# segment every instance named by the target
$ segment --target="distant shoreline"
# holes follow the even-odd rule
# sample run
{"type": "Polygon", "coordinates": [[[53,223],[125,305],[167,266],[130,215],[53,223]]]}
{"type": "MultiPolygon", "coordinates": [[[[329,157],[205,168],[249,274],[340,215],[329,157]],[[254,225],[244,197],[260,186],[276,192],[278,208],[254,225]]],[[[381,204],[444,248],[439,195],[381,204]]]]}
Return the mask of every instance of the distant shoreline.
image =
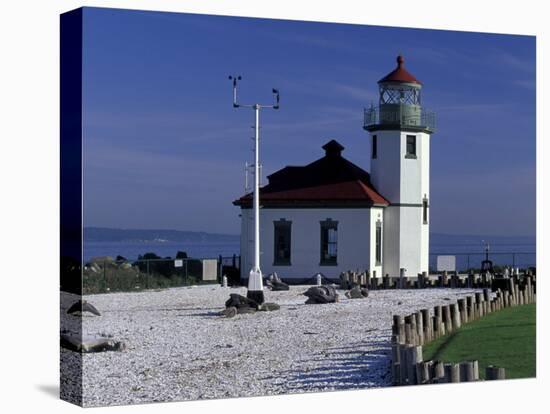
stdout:
{"type": "Polygon", "coordinates": [[[216,242],[230,242],[239,240],[239,235],[224,234],[193,231],[188,231],[164,229],[123,229],[99,227],[85,227],[83,231],[84,242],[179,242],[201,242],[205,243],[216,242]]]}

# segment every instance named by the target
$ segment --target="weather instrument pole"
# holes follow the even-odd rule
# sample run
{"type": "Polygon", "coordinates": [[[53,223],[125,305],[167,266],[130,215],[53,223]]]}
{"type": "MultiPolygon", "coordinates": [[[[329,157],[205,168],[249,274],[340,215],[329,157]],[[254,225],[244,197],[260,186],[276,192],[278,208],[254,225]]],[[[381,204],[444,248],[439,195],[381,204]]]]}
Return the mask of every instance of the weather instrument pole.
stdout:
{"type": "Polygon", "coordinates": [[[279,109],[279,104],[280,98],[278,89],[272,89],[273,96],[275,101],[273,105],[247,104],[240,104],[237,100],[237,82],[243,78],[240,76],[228,76],[233,84],[233,108],[249,108],[253,109],[255,113],[254,162],[254,178],[253,201],[254,223],[254,262],[249,274],[247,297],[255,301],[260,304],[264,302],[263,283],[263,278],[260,266],[260,253],[259,208],[259,200],[260,196],[259,191],[260,180],[259,173],[260,168],[259,163],[259,131],[260,129],[259,122],[260,109],[264,108],[279,109]]]}

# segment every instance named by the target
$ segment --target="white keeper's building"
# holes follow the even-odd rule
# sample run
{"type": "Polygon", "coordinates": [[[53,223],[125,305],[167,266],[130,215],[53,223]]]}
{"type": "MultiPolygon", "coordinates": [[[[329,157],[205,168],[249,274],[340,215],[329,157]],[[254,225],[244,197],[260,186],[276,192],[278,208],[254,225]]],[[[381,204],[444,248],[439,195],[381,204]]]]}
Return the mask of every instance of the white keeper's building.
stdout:
{"type": "MultiPolygon", "coordinates": [[[[385,275],[398,276],[402,267],[408,277],[428,270],[429,242],[429,217],[430,195],[429,189],[430,137],[434,130],[434,116],[421,107],[421,83],[404,68],[403,58],[399,55],[397,68],[379,81],[379,104],[365,110],[364,129],[370,134],[371,148],[371,174],[343,158],[344,147],[333,139],[322,147],[325,152],[324,157],[304,166],[288,166],[268,176],[268,183],[260,190],[260,261],[263,274],[275,272],[284,280],[293,281],[310,279],[318,273],[336,280],[341,272],[349,270],[367,270],[379,277],[385,275]]],[[[247,194],[233,203],[241,208],[241,279],[247,279],[249,271],[253,266],[254,234],[252,194],[247,194]]]]}

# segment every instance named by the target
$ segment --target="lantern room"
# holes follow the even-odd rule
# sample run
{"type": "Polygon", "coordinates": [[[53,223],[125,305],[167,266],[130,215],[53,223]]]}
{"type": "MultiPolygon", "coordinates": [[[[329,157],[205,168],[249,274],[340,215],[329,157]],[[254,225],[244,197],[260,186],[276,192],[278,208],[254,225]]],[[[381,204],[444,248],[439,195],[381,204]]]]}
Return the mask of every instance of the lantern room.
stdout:
{"type": "Polygon", "coordinates": [[[374,128],[390,129],[406,127],[429,131],[434,130],[435,122],[434,115],[422,110],[421,101],[421,95],[422,83],[404,68],[404,57],[400,55],[397,58],[397,67],[382,79],[378,81],[379,89],[379,97],[378,108],[373,105],[365,111],[365,129],[370,130],[374,128]]]}

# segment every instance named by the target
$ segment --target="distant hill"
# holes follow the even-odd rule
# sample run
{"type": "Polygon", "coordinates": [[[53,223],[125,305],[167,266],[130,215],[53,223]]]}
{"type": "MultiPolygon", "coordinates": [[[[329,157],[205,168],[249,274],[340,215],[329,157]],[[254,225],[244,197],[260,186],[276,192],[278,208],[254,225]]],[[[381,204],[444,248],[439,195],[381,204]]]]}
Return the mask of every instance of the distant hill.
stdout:
{"type": "MultiPolygon", "coordinates": [[[[160,241],[194,243],[238,243],[240,235],[219,234],[204,232],[155,229],[118,229],[98,227],[86,227],[84,230],[84,240],[88,242],[149,242],[160,241]]],[[[516,249],[525,246],[526,250],[534,250],[536,240],[535,236],[518,236],[514,237],[506,236],[474,235],[457,235],[437,233],[430,233],[430,245],[440,247],[458,247],[462,246],[479,247],[479,251],[482,251],[482,240],[489,243],[492,249],[497,247],[514,246],[516,249]]]]}
{"type": "Polygon", "coordinates": [[[145,242],[162,241],[196,243],[229,243],[238,241],[240,236],[236,235],[220,234],[212,233],[174,230],[150,229],[118,229],[98,227],[86,227],[84,230],[84,240],[90,242],[118,242],[141,241],[145,242]]]}

